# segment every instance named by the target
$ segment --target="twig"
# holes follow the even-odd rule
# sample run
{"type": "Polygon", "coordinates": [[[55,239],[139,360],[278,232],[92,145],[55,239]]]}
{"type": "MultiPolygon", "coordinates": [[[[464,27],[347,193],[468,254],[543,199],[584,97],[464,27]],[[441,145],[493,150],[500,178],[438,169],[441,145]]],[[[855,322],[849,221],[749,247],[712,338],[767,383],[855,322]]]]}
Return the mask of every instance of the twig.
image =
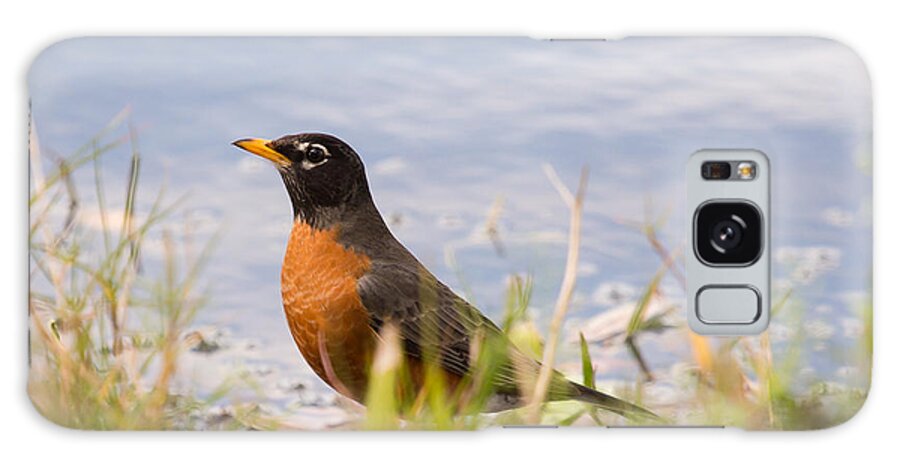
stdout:
{"type": "Polygon", "coordinates": [[[682,289],[686,289],[686,279],[684,275],[678,267],[675,260],[671,260],[667,257],[675,253],[670,253],[668,249],[659,241],[654,227],[646,227],[645,234],[653,249],[664,262],[668,264],[669,270],[679,283],[682,289]]]}
{"type": "MultiPolygon", "coordinates": [[[[321,328],[318,330],[318,342],[317,346],[320,356],[323,369],[330,385],[339,393],[349,398],[354,397],[349,388],[343,383],[337,375],[328,352],[327,342],[327,336],[321,328]]],[[[376,359],[381,360],[378,362],[388,362],[384,358],[386,354],[381,354],[376,359]]],[[[378,350],[379,353],[384,350],[378,350]]]]}
{"type": "Polygon", "coordinates": [[[58,160],[60,176],[69,199],[66,217],[62,228],[49,247],[55,248],[64,242],[74,230],[76,225],[76,220],[79,209],[79,204],[78,197],[74,182],[71,175],[71,171],[64,159],[58,160]]]}
{"type": "Polygon", "coordinates": [[[499,220],[503,210],[505,202],[505,198],[502,196],[498,196],[495,200],[488,214],[485,226],[485,231],[493,245],[496,253],[500,258],[505,257],[505,250],[499,232],[499,220]]]}
{"type": "Polygon", "coordinates": [[[554,372],[554,364],[557,346],[563,322],[569,307],[576,283],[579,254],[581,225],[583,206],[588,180],[588,167],[582,168],[578,189],[574,195],[562,182],[553,168],[545,164],[543,170],[570,210],[570,222],[566,265],[562,282],[551,322],[547,342],[543,354],[542,365],[529,406],[528,417],[531,423],[539,423],[541,407],[546,397],[554,372]]]}
{"type": "Polygon", "coordinates": [[[669,263],[669,269],[674,278],[677,280],[682,288],[686,288],[686,282],[684,274],[678,267],[676,260],[669,260],[670,252],[662,242],[658,238],[657,230],[666,223],[669,209],[653,220],[652,204],[649,197],[645,203],[645,219],[641,222],[624,219],[611,218],[616,222],[637,230],[646,237],[649,243],[661,260],[669,263]]]}
{"type": "Polygon", "coordinates": [[[645,381],[652,381],[654,378],[641,353],[641,351],[636,341],[636,336],[639,334],[643,327],[646,312],[653,296],[658,293],[658,288],[662,279],[670,268],[673,261],[680,255],[680,251],[676,250],[665,258],[647,286],[632,314],[627,327],[626,334],[625,343],[630,352],[637,362],[642,373],[645,381]]]}
{"type": "Polygon", "coordinates": [[[629,352],[636,361],[645,381],[648,382],[653,382],[654,378],[653,374],[645,360],[640,349],[637,345],[635,339],[632,335],[626,337],[624,342],[629,352]]]}

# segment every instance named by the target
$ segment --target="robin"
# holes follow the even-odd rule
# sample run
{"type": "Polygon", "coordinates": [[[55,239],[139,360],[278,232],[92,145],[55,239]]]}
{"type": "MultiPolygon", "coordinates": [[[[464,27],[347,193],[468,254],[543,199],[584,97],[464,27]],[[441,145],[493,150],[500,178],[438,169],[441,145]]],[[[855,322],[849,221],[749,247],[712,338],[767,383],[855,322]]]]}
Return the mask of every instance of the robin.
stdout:
{"type": "MultiPolygon", "coordinates": [[[[438,366],[452,386],[470,377],[474,362],[470,352],[477,337],[497,355],[495,374],[491,378],[493,392],[488,409],[499,410],[521,406],[530,381],[532,386],[542,365],[517,349],[494,323],[429,272],[420,261],[394,237],[374,204],[361,158],[349,145],[334,136],[318,133],[304,133],[271,140],[241,139],[232,144],[273,163],[282,177],[293,207],[294,221],[283,262],[281,284],[284,309],[291,334],[300,352],[317,375],[340,393],[360,403],[365,399],[369,372],[380,330],[389,325],[396,327],[409,369],[438,366]]],[[[624,416],[654,417],[650,412],[614,397],[567,380],[563,375],[555,371],[547,395],[547,401],[580,400],[624,416]]]]}

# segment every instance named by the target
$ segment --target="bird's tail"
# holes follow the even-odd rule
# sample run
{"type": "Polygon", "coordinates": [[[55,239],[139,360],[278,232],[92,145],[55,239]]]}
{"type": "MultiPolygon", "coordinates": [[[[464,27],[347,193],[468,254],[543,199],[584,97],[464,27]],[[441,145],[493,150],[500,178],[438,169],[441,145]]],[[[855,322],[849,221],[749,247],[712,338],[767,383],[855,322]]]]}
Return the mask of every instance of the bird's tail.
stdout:
{"type": "Polygon", "coordinates": [[[619,399],[612,396],[576,383],[570,381],[570,385],[575,388],[571,399],[580,401],[594,405],[602,409],[612,412],[627,418],[650,421],[658,423],[666,422],[655,414],[641,407],[619,399]]]}

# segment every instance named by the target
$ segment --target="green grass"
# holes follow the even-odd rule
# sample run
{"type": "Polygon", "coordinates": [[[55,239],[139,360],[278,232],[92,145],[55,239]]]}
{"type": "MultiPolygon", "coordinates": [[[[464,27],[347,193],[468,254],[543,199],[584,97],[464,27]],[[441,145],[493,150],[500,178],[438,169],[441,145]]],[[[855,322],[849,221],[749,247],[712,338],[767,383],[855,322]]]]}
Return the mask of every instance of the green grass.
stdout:
{"type": "MultiPolygon", "coordinates": [[[[127,123],[127,112],[123,112],[80,149],[67,157],[50,158],[40,150],[34,133],[31,146],[30,247],[30,282],[29,305],[31,341],[28,392],[36,408],[50,420],[66,427],[95,430],[196,428],[209,426],[198,421],[196,413],[227,396],[227,385],[202,399],[171,392],[181,354],[190,346],[186,333],[207,297],[201,286],[203,266],[210,254],[212,241],[195,247],[188,229],[176,230],[164,221],[178,211],[182,200],[166,201],[164,190],[157,192],[149,207],[139,211],[141,159],[136,133],[127,123]],[[124,156],[131,160],[124,176],[126,188],[110,197],[103,179],[101,161],[105,156],[124,156]],[[76,173],[93,175],[93,194],[100,223],[99,230],[83,227],[78,218],[86,211],[74,177],[76,173]],[[152,233],[163,243],[162,263],[150,273],[144,270],[143,250],[152,233]],[[119,200],[120,209],[110,208],[111,200],[119,200]]],[[[228,421],[217,423],[217,428],[266,428],[270,423],[238,405],[228,421]]]]}

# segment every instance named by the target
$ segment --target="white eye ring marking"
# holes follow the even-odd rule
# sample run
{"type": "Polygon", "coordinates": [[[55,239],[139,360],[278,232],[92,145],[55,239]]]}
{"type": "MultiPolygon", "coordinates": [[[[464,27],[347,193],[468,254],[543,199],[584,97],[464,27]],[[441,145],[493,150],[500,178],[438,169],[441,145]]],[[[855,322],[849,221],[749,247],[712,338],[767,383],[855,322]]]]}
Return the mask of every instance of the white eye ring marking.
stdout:
{"type": "Polygon", "coordinates": [[[305,151],[311,148],[317,148],[323,151],[324,156],[322,160],[316,163],[310,162],[305,156],[301,162],[301,167],[305,170],[309,170],[316,167],[326,163],[331,156],[328,150],[323,146],[319,144],[301,143],[297,144],[298,150],[302,144],[302,150],[305,151]]]}

